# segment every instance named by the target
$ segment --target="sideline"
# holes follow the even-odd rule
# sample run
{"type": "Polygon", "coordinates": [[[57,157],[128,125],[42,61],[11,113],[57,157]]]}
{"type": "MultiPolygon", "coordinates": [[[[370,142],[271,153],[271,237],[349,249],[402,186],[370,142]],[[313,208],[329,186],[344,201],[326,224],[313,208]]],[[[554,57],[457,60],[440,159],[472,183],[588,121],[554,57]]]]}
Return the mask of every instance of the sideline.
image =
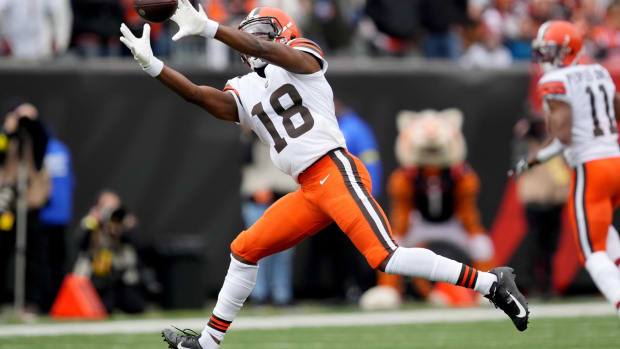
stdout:
{"type": "MultiPolygon", "coordinates": [[[[493,308],[483,307],[482,308],[450,309],[441,308],[417,310],[343,313],[271,316],[261,317],[255,316],[237,318],[230,327],[234,330],[274,329],[302,327],[338,327],[384,325],[455,322],[494,321],[508,319],[502,312],[493,308]]],[[[12,325],[0,326],[0,337],[29,336],[51,336],[75,334],[117,334],[155,333],[172,325],[181,328],[202,329],[208,319],[204,318],[150,319],[95,322],[68,322],[48,324],[24,325],[12,325]]],[[[531,314],[530,322],[538,318],[563,318],[589,316],[606,316],[615,314],[612,306],[605,302],[584,302],[580,303],[554,304],[535,304],[530,308],[531,314]]]]}

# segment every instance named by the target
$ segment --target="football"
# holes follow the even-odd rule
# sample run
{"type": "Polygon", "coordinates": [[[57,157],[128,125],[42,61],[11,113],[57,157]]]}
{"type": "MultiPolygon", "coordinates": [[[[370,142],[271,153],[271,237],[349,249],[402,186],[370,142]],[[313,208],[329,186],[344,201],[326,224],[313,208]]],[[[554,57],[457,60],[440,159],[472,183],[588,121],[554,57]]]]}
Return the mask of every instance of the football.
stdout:
{"type": "Polygon", "coordinates": [[[144,19],[150,22],[160,23],[165,21],[171,17],[175,13],[178,4],[178,0],[134,0],[133,6],[137,13],[144,19]]]}

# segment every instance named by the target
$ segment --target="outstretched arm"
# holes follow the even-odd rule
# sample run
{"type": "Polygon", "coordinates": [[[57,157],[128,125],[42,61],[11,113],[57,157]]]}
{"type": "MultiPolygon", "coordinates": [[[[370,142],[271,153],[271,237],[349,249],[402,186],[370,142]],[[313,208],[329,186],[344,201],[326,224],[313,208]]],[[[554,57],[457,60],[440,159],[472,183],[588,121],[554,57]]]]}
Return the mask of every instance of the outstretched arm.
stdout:
{"type": "Polygon", "coordinates": [[[207,17],[201,5],[197,11],[187,0],[179,0],[177,12],[170,18],[179,25],[179,31],[173,37],[174,41],[190,35],[201,35],[207,38],[214,38],[224,43],[230,47],[242,53],[250,56],[262,58],[291,72],[299,74],[310,74],[319,71],[321,67],[317,59],[311,55],[299,50],[294,49],[286,45],[272,41],[262,40],[252,35],[239,30],[221,25],[207,17]]]}
{"type": "Polygon", "coordinates": [[[252,35],[236,29],[220,25],[215,35],[216,39],[224,43],[230,47],[240,52],[250,56],[259,57],[269,62],[279,66],[293,73],[302,74],[310,74],[321,70],[321,66],[316,58],[310,54],[293,48],[287,45],[271,41],[262,40],[252,35]]]}
{"type": "Polygon", "coordinates": [[[156,78],[161,82],[188,102],[195,104],[207,111],[215,117],[219,119],[230,121],[239,122],[238,113],[236,103],[232,94],[217,89],[209,86],[199,86],[193,83],[183,75],[171,68],[164,66],[163,70],[156,78]]]}
{"type": "Polygon", "coordinates": [[[547,114],[547,126],[549,137],[538,150],[530,154],[528,158],[520,160],[508,173],[509,176],[515,175],[517,177],[530,168],[534,166],[547,161],[564,150],[566,146],[571,144],[572,138],[572,110],[569,104],[558,100],[547,100],[548,111],[547,114]]]}
{"type": "Polygon", "coordinates": [[[136,38],[127,27],[124,23],[121,26],[121,31],[123,35],[120,39],[131,51],[138,62],[145,71],[151,76],[156,78],[165,85],[186,100],[201,107],[217,118],[230,121],[239,121],[236,103],[233,96],[229,93],[207,86],[199,86],[195,84],[178,72],[164,65],[160,60],[153,56],[149,38],[150,32],[150,26],[145,24],[142,38],[136,38]]]}

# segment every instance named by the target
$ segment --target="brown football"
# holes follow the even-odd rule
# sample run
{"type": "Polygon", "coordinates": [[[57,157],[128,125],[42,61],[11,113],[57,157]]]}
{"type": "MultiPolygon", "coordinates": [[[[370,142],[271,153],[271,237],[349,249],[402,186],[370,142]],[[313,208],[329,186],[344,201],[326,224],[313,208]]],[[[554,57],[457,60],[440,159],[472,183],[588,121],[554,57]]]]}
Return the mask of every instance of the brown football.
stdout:
{"type": "Polygon", "coordinates": [[[178,4],[178,0],[134,0],[133,6],[137,13],[144,19],[150,22],[154,22],[158,23],[163,22],[170,18],[175,12],[178,4]]]}

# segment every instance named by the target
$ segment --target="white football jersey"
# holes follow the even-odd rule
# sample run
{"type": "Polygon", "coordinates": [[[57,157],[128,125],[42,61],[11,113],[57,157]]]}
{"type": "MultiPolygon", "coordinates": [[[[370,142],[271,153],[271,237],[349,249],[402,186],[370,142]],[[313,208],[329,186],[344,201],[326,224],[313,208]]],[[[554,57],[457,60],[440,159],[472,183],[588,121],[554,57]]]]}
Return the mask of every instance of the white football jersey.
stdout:
{"type": "Polygon", "coordinates": [[[224,90],[232,93],[236,100],[240,124],[252,129],[265,144],[269,145],[271,158],[278,169],[296,178],[305,169],[331,150],[339,147],[346,148],[345,138],[339,128],[335,114],[332,90],[324,75],[327,69],[327,64],[319,47],[310,40],[296,39],[288,42],[289,46],[312,54],[322,62],[322,70],[311,74],[295,74],[273,64],[267,65],[264,70],[265,78],[254,72],[229,80],[224,90]]]}
{"type": "Polygon", "coordinates": [[[545,74],[539,81],[539,89],[543,97],[544,104],[548,99],[556,99],[568,103],[572,109],[572,142],[565,152],[565,156],[569,164],[573,167],[588,161],[605,158],[620,156],[620,148],[618,144],[618,134],[613,103],[616,89],[608,71],[598,63],[589,65],[577,65],[558,69],[545,74]]]}

